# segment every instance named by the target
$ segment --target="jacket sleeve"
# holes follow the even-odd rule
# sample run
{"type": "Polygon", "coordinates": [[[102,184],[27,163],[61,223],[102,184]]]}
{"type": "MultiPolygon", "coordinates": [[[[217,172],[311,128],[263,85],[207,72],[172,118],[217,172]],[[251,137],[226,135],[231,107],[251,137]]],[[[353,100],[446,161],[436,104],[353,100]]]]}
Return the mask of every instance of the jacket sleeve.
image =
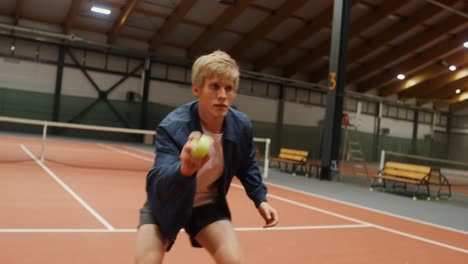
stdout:
{"type": "Polygon", "coordinates": [[[160,126],[157,130],[157,134],[155,142],[156,148],[156,156],[154,164],[147,176],[146,188],[150,201],[167,202],[174,201],[180,199],[185,195],[189,193],[190,187],[194,180],[194,176],[188,177],[183,176],[180,171],[180,154],[183,147],[183,143],[178,143],[170,133],[165,128],[160,126]]]}
{"type": "Polygon", "coordinates": [[[257,208],[262,202],[266,202],[267,188],[263,183],[257,162],[255,160],[256,153],[256,149],[253,140],[251,123],[250,125],[246,130],[246,131],[243,135],[240,151],[241,162],[239,170],[237,176],[240,180],[249,198],[254,202],[257,208]]]}

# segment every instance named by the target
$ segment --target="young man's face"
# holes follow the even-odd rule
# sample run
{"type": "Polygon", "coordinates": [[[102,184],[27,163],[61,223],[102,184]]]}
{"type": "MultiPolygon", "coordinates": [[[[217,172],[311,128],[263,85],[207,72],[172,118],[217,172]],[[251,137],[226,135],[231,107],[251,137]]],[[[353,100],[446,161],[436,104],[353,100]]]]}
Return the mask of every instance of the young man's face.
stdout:
{"type": "Polygon", "coordinates": [[[199,108],[200,114],[202,118],[215,119],[220,119],[222,120],[228,111],[230,106],[231,106],[236,93],[236,89],[231,81],[223,80],[220,79],[215,75],[205,80],[203,87],[197,87],[196,83],[192,87],[193,93],[198,97],[199,103],[199,108]]]}

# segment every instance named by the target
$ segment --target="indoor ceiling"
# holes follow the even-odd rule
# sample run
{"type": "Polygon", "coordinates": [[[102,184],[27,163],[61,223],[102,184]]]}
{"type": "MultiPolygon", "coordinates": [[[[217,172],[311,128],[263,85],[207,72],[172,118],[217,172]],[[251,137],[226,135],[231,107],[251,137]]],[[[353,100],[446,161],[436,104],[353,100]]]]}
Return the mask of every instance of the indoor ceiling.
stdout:
{"type": "MultiPolygon", "coordinates": [[[[38,27],[42,29],[65,34],[74,34],[80,38],[98,40],[117,46],[129,45],[164,55],[179,56],[193,59],[198,55],[216,49],[226,50],[239,61],[244,69],[305,81],[326,84],[332,20],[333,0],[106,0],[1,0],[0,5],[0,23],[22,27],[38,27]],[[91,12],[91,6],[99,6],[112,10],[108,16],[91,12]]],[[[468,107],[468,50],[462,46],[468,39],[468,3],[458,0],[353,0],[348,45],[348,58],[346,89],[437,108],[457,111],[468,107]],[[405,74],[405,80],[397,80],[397,74],[405,74]],[[448,68],[452,65],[457,68],[453,71],[448,68]]]]}

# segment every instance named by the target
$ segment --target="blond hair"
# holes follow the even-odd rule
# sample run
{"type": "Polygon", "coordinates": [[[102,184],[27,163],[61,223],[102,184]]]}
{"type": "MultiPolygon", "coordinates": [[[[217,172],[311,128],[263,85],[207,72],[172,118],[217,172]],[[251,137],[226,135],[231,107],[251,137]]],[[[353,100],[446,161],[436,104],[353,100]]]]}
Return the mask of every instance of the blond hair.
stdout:
{"type": "Polygon", "coordinates": [[[217,50],[209,54],[201,56],[194,62],[192,69],[192,83],[200,87],[204,86],[205,81],[215,75],[219,78],[223,80],[231,81],[233,84],[235,89],[237,89],[239,82],[239,67],[234,59],[228,55],[225,51],[217,50]]]}

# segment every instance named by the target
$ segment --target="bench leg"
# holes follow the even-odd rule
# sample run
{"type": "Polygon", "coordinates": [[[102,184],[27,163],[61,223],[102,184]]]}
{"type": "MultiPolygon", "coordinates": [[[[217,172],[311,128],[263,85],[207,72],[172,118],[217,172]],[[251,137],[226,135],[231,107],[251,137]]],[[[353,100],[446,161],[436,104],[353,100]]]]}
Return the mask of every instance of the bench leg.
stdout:
{"type": "Polygon", "coordinates": [[[378,177],[373,177],[372,182],[371,180],[371,185],[370,189],[371,191],[376,187],[380,187],[384,189],[385,191],[386,187],[386,180],[378,177]]]}
{"type": "Polygon", "coordinates": [[[438,192],[437,195],[437,199],[439,199],[441,195],[440,196],[441,191],[445,185],[447,186],[448,190],[448,199],[451,199],[451,187],[447,180],[445,179],[439,186],[438,192]]]}
{"type": "Polygon", "coordinates": [[[427,182],[424,184],[426,185],[427,195],[427,200],[431,200],[430,189],[429,183],[427,182]]]}
{"type": "Polygon", "coordinates": [[[426,195],[425,195],[427,200],[431,200],[429,184],[427,181],[425,181],[422,183],[421,182],[415,186],[417,187],[415,195],[413,196],[413,200],[416,200],[420,195],[420,188],[421,184],[423,184],[425,185],[426,189],[426,195]]]}
{"type": "Polygon", "coordinates": [[[415,195],[413,196],[413,200],[417,200],[418,195],[419,193],[419,189],[420,185],[418,183],[417,186],[415,187],[417,187],[415,195]]]}

